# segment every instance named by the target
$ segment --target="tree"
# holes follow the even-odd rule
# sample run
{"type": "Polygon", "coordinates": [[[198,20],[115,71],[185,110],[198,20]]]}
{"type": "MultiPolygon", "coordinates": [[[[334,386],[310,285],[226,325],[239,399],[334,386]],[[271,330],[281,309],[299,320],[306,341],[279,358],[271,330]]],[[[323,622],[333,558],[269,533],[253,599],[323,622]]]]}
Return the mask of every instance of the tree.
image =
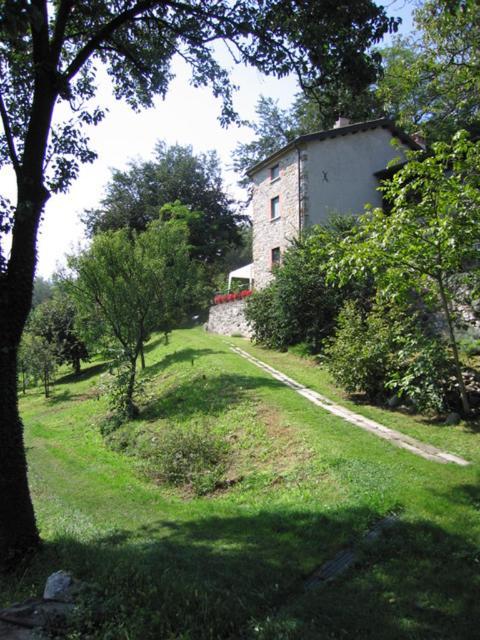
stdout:
{"type": "Polygon", "coordinates": [[[241,240],[237,226],[244,217],[234,213],[231,200],[224,191],[219,158],[215,151],[195,155],[191,146],[173,145],[169,147],[163,142],[157,142],[155,160],[146,162],[131,162],[127,171],[115,170],[106,189],[106,194],[99,209],[85,211],[84,221],[90,236],[98,232],[126,227],[143,231],[148,223],[157,218],[159,209],[170,203],[180,202],[192,212],[187,221],[190,231],[190,241],[193,258],[209,264],[219,261],[230,247],[238,245],[241,240]]]}
{"type": "Polygon", "coordinates": [[[33,308],[37,306],[43,302],[50,299],[53,295],[53,285],[51,281],[45,279],[40,276],[36,276],[34,282],[33,294],[32,305],[33,308]]]}
{"type": "Polygon", "coordinates": [[[77,175],[80,163],[92,162],[96,155],[89,149],[86,128],[99,122],[106,113],[95,104],[97,67],[103,64],[111,77],[115,98],[123,99],[135,109],[152,105],[154,95],[164,95],[169,87],[171,58],[180,54],[190,65],[195,86],[210,85],[216,95],[223,98],[222,123],[234,119],[229,73],[215,59],[211,43],[225,41],[238,62],[254,65],[264,73],[282,76],[294,70],[306,84],[328,83],[347,76],[354,87],[371,83],[379,60],[367,51],[369,46],[397,24],[370,0],[347,2],[272,0],[267,2],[211,0],[135,0],[76,2],[72,0],[6,0],[0,7],[0,118],[4,129],[0,139],[0,161],[13,168],[18,186],[15,207],[1,199],[0,232],[12,234],[10,255],[0,254],[0,438],[0,556],[3,562],[38,545],[39,538],[28,488],[22,424],[18,413],[16,364],[18,347],[31,304],[36,257],[37,231],[46,202],[52,193],[66,191],[77,175]]]}
{"type": "MultiPolygon", "coordinates": [[[[51,389],[54,383],[54,378],[59,365],[58,356],[55,344],[38,335],[31,334],[31,339],[28,344],[30,351],[30,362],[29,366],[32,377],[35,383],[40,379],[43,385],[45,398],[49,398],[51,394],[51,389]]],[[[26,332],[24,335],[28,335],[26,332]]]]}
{"type": "Polygon", "coordinates": [[[464,413],[468,414],[470,409],[459,358],[452,305],[458,286],[458,278],[463,274],[478,270],[478,248],[480,241],[480,144],[471,142],[466,132],[458,132],[451,145],[439,142],[432,145],[432,154],[426,157],[420,152],[412,152],[406,165],[389,181],[385,182],[382,189],[389,206],[387,211],[376,209],[361,218],[353,233],[342,242],[342,257],[335,255],[331,262],[331,277],[343,281],[368,269],[373,274],[379,296],[390,301],[411,302],[413,293],[429,308],[439,308],[444,317],[464,413]]]}
{"type": "Polygon", "coordinates": [[[256,106],[256,121],[248,124],[256,136],[250,143],[239,143],[236,147],[232,156],[234,169],[240,174],[239,184],[245,188],[249,187],[251,181],[246,174],[247,169],[257,162],[273,153],[295,138],[297,134],[297,123],[290,110],[280,108],[277,101],[264,96],[260,96],[256,106]]]}
{"type": "Polygon", "coordinates": [[[47,399],[50,395],[50,390],[53,385],[55,374],[58,368],[59,363],[57,349],[57,345],[53,342],[49,342],[44,336],[35,334],[29,328],[24,331],[18,352],[18,370],[21,376],[22,393],[25,394],[27,386],[31,383],[35,385],[41,380],[44,390],[44,395],[47,399]]]}
{"type": "Polygon", "coordinates": [[[149,224],[143,233],[122,229],[96,235],[90,248],[78,256],[71,258],[69,262],[74,277],[69,281],[69,287],[83,314],[93,308],[103,320],[108,335],[120,351],[120,363],[124,366],[124,387],[118,412],[121,419],[132,419],[138,413],[133,398],[135,388],[137,360],[143,351],[143,344],[154,330],[170,330],[182,317],[194,293],[196,283],[195,272],[188,254],[188,232],[185,224],[177,221],[165,222],[158,220],[149,224]]]}
{"type": "Polygon", "coordinates": [[[448,141],[456,131],[463,128],[469,130],[473,136],[480,134],[480,109],[478,99],[480,84],[480,5],[474,1],[427,0],[413,14],[420,37],[396,38],[391,46],[381,50],[384,72],[378,84],[377,95],[386,113],[408,132],[420,131],[430,143],[436,140],[448,141]]]}
{"type": "Polygon", "coordinates": [[[31,315],[29,322],[29,330],[36,336],[44,339],[55,349],[59,364],[70,363],[76,374],[80,373],[82,359],[88,359],[88,351],[76,328],[76,315],[74,303],[66,294],[57,288],[52,298],[43,302],[36,307],[31,315]]]}

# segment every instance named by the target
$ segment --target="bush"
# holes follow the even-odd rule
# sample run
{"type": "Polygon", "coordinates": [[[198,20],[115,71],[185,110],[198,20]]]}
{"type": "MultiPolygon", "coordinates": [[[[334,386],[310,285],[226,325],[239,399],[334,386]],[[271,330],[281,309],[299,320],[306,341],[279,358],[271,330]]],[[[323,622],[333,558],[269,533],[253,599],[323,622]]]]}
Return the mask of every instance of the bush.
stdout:
{"type": "Polygon", "coordinates": [[[336,333],[325,352],[327,365],[337,383],[349,393],[362,392],[371,400],[380,400],[393,393],[420,411],[442,411],[445,407],[445,397],[448,390],[450,367],[446,347],[439,337],[428,333],[417,315],[396,310],[376,307],[366,316],[355,303],[348,302],[339,314],[336,333]]]}
{"type": "Polygon", "coordinates": [[[396,360],[393,360],[385,386],[401,398],[407,399],[417,411],[424,412],[432,410],[440,412],[446,408],[446,396],[450,386],[450,378],[453,374],[445,345],[438,337],[423,334],[419,328],[411,326],[409,331],[397,337],[397,345],[396,360]]]}
{"type": "Polygon", "coordinates": [[[371,314],[365,318],[357,304],[351,301],[345,304],[338,317],[335,337],[330,342],[325,350],[325,356],[328,367],[336,382],[349,393],[361,392],[366,394],[372,400],[384,393],[393,348],[393,337],[390,328],[379,315],[371,314]]]}
{"type": "Polygon", "coordinates": [[[196,495],[203,495],[214,490],[220,481],[225,471],[228,457],[228,450],[226,441],[205,427],[188,426],[190,428],[169,427],[160,435],[156,449],[152,455],[158,477],[162,481],[175,486],[187,486],[193,489],[196,495]]]}
{"type": "Polygon", "coordinates": [[[291,327],[288,318],[286,318],[280,303],[277,285],[273,283],[260,291],[254,293],[248,300],[245,311],[245,316],[253,331],[253,340],[257,343],[273,349],[285,350],[288,344],[290,344],[291,327]]]}

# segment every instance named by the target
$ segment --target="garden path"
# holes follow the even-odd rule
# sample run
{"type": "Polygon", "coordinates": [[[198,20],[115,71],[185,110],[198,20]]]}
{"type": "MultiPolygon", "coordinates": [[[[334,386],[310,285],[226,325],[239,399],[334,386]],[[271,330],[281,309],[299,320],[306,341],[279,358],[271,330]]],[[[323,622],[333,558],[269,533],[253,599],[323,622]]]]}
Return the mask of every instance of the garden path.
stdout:
{"type": "Polygon", "coordinates": [[[431,445],[426,444],[409,436],[387,427],[373,420],[367,418],[333,402],[324,396],[303,385],[238,347],[230,344],[230,349],[256,366],[267,372],[273,377],[301,395],[314,404],[356,426],[390,442],[396,446],[407,450],[414,454],[438,463],[452,463],[462,466],[468,466],[470,462],[460,457],[443,451],[431,445]]]}

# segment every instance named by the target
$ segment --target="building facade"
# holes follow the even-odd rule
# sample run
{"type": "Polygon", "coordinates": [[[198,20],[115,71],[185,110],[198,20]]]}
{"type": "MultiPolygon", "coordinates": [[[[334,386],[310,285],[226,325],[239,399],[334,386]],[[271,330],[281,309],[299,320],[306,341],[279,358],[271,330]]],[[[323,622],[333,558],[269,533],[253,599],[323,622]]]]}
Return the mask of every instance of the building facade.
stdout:
{"type": "Polygon", "coordinates": [[[382,206],[382,197],[378,189],[381,177],[388,165],[405,162],[405,149],[419,150],[423,147],[400,130],[387,118],[352,125],[341,118],[333,129],[299,137],[249,170],[248,174],[253,183],[252,213],[253,221],[253,276],[256,289],[264,287],[272,278],[272,267],[281,261],[282,254],[303,229],[311,225],[325,223],[332,214],[351,215],[362,214],[366,205],[382,206]]]}

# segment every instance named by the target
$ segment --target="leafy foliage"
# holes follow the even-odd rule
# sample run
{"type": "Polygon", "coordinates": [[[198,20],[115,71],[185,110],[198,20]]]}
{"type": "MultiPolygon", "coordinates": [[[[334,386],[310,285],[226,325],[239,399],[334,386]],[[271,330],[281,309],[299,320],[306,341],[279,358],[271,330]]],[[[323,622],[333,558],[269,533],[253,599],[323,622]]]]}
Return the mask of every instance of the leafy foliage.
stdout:
{"type": "Polygon", "coordinates": [[[137,412],[133,399],[136,377],[136,362],[145,342],[153,330],[171,331],[175,323],[180,321],[194,296],[197,283],[196,270],[188,255],[188,232],[185,224],[179,221],[165,222],[158,220],[149,224],[146,231],[140,234],[126,229],[95,235],[90,249],[71,259],[69,263],[74,276],[70,283],[70,289],[82,314],[88,316],[90,308],[102,318],[106,336],[114,346],[115,354],[120,348],[120,359],[124,361],[129,373],[126,377],[122,365],[119,370],[120,376],[117,410],[122,418],[133,418],[137,412]]]}
{"type": "Polygon", "coordinates": [[[238,225],[244,217],[234,213],[231,200],[224,191],[219,158],[215,151],[195,155],[191,146],[173,145],[168,147],[163,141],[156,144],[155,160],[151,161],[132,161],[126,171],[115,170],[99,208],[85,211],[84,219],[89,235],[104,231],[125,228],[144,231],[148,223],[157,218],[161,209],[164,218],[175,217],[185,219],[189,228],[192,257],[202,262],[212,263],[222,258],[229,249],[241,243],[238,225]],[[179,209],[179,202],[185,207],[183,211],[179,209]]]}
{"type": "Polygon", "coordinates": [[[275,349],[284,350],[289,343],[290,330],[279,301],[278,289],[275,283],[271,283],[266,287],[261,290],[256,292],[248,299],[245,311],[246,318],[253,330],[253,337],[254,341],[269,348],[275,349]]]}
{"type": "Polygon", "coordinates": [[[24,392],[29,383],[37,384],[40,379],[43,386],[45,398],[50,397],[55,375],[58,369],[59,362],[56,344],[48,341],[45,337],[29,332],[25,332],[22,338],[18,356],[18,367],[22,377],[22,388],[24,392]]]}
{"type": "Polygon", "coordinates": [[[461,371],[451,305],[456,293],[457,277],[466,272],[476,272],[478,268],[478,244],[480,240],[480,145],[470,141],[466,132],[458,132],[451,145],[444,143],[434,143],[431,156],[425,157],[419,152],[411,153],[408,163],[382,188],[385,198],[391,205],[389,212],[377,209],[363,216],[352,234],[341,242],[343,255],[331,264],[331,278],[343,282],[369,269],[373,275],[380,298],[404,304],[412,300],[414,292],[427,308],[439,309],[445,321],[464,410],[468,414],[469,406],[461,371]]]}
{"type": "Polygon", "coordinates": [[[54,285],[51,281],[40,276],[36,276],[34,281],[34,285],[32,303],[32,308],[34,308],[43,302],[52,298],[54,290],[54,285]]]}
{"type": "Polygon", "coordinates": [[[366,315],[355,302],[348,301],[339,314],[335,336],[325,350],[326,363],[336,382],[349,393],[363,392],[373,401],[384,400],[389,392],[394,394],[420,411],[434,410],[439,411],[445,408],[445,398],[450,370],[447,353],[441,339],[427,332],[418,315],[392,308],[375,307],[366,315]]]}
{"type": "Polygon", "coordinates": [[[329,369],[337,383],[349,393],[364,392],[370,399],[374,400],[384,391],[390,357],[393,350],[393,336],[389,326],[380,314],[369,314],[366,321],[359,307],[353,301],[348,301],[338,315],[336,335],[326,350],[325,354],[329,369]]]}
{"type": "Polygon", "coordinates": [[[449,140],[456,131],[463,128],[476,135],[480,132],[480,111],[478,100],[480,69],[480,5],[473,0],[454,2],[447,0],[427,0],[418,7],[415,13],[415,21],[420,37],[397,38],[392,46],[381,51],[384,61],[384,75],[379,84],[377,93],[388,114],[392,116],[408,131],[420,130],[428,141],[449,140]]]}
{"type": "Polygon", "coordinates": [[[120,349],[109,365],[109,373],[104,374],[100,388],[101,393],[106,395],[110,411],[100,423],[100,431],[103,437],[107,438],[117,430],[126,420],[134,418],[138,416],[137,399],[142,395],[143,387],[143,381],[136,378],[132,392],[130,388],[131,380],[131,365],[125,359],[123,352],[120,349]]]}
{"type": "Polygon", "coordinates": [[[76,323],[76,312],[73,300],[57,288],[52,298],[42,301],[32,312],[29,322],[29,329],[34,335],[44,338],[55,350],[59,364],[68,363],[72,365],[76,373],[80,373],[80,360],[88,360],[88,350],[79,333],[76,323]]]}

